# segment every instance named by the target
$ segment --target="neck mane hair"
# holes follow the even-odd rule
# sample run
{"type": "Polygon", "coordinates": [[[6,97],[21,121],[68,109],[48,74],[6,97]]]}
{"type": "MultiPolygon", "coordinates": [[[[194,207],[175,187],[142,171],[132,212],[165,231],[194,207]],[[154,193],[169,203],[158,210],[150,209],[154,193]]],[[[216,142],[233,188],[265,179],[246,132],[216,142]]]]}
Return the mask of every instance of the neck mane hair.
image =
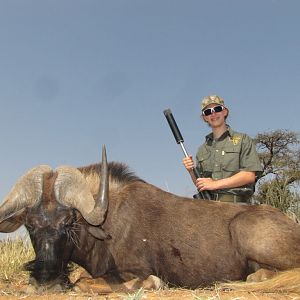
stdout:
{"type": "MultiPolygon", "coordinates": [[[[139,181],[140,182],[146,182],[133,173],[126,164],[118,162],[108,162],[109,186],[109,190],[118,189],[123,186],[127,184],[139,181]]],[[[101,163],[96,164],[92,164],[84,167],[79,167],[78,170],[82,173],[86,180],[91,190],[93,195],[96,195],[98,191],[101,174],[101,163]]]]}

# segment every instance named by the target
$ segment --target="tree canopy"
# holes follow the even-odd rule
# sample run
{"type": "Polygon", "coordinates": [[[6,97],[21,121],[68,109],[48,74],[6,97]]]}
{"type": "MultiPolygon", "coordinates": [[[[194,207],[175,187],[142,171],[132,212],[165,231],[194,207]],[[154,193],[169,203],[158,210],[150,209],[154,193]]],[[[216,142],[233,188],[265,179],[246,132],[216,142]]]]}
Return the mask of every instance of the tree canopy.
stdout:
{"type": "Polygon", "coordinates": [[[269,204],[278,208],[285,212],[291,212],[296,214],[299,219],[300,215],[300,197],[299,193],[300,171],[300,150],[299,146],[300,142],[298,133],[281,129],[257,134],[254,139],[256,143],[257,148],[263,167],[263,175],[258,179],[257,186],[257,191],[255,199],[261,203],[269,204]]]}

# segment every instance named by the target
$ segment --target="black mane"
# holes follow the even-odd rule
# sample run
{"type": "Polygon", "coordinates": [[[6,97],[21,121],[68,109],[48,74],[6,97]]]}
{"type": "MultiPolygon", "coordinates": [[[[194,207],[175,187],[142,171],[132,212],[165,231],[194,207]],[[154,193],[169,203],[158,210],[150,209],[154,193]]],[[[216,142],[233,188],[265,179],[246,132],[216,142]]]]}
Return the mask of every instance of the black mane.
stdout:
{"type": "MultiPolygon", "coordinates": [[[[122,183],[126,183],[138,181],[145,182],[133,172],[130,169],[126,164],[118,162],[108,162],[108,172],[111,180],[116,181],[122,183]]],[[[98,164],[92,164],[88,166],[78,168],[82,173],[86,174],[95,173],[100,175],[101,173],[101,163],[96,163],[98,164]]]]}

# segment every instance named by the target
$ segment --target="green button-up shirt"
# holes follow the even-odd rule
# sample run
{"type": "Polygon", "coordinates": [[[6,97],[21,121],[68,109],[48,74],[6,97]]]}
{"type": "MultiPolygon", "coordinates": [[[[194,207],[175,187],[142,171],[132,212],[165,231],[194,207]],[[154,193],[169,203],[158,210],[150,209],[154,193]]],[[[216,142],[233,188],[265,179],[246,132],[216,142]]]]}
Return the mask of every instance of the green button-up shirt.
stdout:
{"type": "MultiPolygon", "coordinates": [[[[197,163],[197,167],[204,177],[210,177],[216,180],[229,177],[241,171],[251,171],[255,172],[258,178],[262,172],[262,167],[253,140],[246,134],[233,131],[228,125],[228,130],[218,139],[214,141],[212,133],[206,136],[206,141],[198,150],[196,157],[197,163]]],[[[223,192],[231,194],[245,194],[252,195],[254,191],[254,184],[237,188],[224,190],[218,192],[223,192]]]]}

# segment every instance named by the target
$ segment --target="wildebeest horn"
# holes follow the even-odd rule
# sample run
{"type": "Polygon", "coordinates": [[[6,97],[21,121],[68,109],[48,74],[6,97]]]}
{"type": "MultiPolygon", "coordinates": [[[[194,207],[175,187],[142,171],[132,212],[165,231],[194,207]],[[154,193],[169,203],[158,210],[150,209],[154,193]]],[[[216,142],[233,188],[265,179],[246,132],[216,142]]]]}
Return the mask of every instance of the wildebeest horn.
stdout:
{"type": "Polygon", "coordinates": [[[41,196],[43,192],[43,174],[52,170],[49,166],[45,165],[41,165],[34,168],[29,171],[19,179],[10,192],[6,197],[0,207],[0,223],[4,220],[12,216],[19,211],[24,208],[28,207],[33,206],[41,200],[41,196]]]}
{"type": "Polygon", "coordinates": [[[106,212],[108,205],[108,201],[109,181],[108,170],[107,161],[106,150],[105,146],[103,146],[102,151],[101,174],[101,177],[98,195],[96,201],[95,207],[100,207],[100,208],[105,210],[105,212],[106,212]]]}
{"type": "Polygon", "coordinates": [[[103,146],[101,172],[101,177],[99,191],[96,201],[95,201],[84,177],[78,169],[72,167],[64,166],[57,168],[58,175],[56,180],[54,189],[56,198],[57,201],[64,205],[72,207],[78,210],[89,224],[96,226],[102,224],[104,220],[108,204],[108,183],[107,164],[105,147],[103,146]]]}

